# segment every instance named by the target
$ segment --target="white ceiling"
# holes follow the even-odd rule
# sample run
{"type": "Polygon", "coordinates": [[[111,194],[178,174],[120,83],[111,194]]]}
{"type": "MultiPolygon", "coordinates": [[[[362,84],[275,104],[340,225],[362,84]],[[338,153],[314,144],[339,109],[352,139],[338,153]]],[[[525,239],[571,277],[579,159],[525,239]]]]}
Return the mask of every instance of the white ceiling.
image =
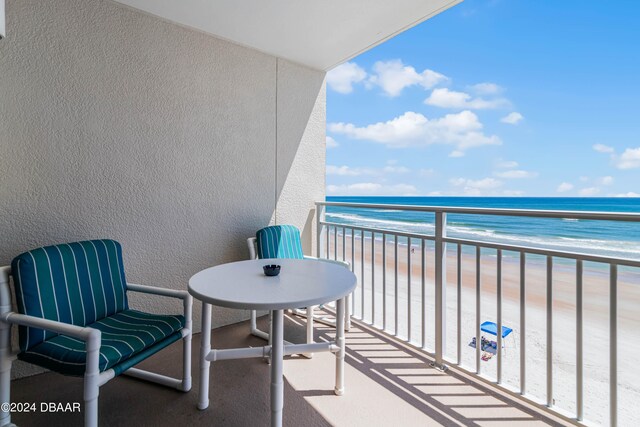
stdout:
{"type": "Polygon", "coordinates": [[[409,28],[449,8],[463,0],[114,0],[121,3],[173,22],[196,29],[223,39],[320,70],[328,70],[409,28]]]}

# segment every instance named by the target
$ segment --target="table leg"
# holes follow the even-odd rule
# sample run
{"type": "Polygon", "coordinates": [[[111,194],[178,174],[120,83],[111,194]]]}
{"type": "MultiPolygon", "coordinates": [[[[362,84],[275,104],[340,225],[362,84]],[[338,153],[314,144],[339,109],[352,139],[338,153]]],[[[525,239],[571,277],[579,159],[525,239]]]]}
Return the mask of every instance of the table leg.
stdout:
{"type": "MultiPolygon", "coordinates": [[[[314,338],[313,334],[314,330],[314,306],[308,306],[306,309],[307,320],[306,331],[306,339],[308,344],[314,343],[314,338]]],[[[303,355],[308,358],[312,358],[314,353],[307,353],[303,355]]]]}
{"type": "Polygon", "coordinates": [[[202,323],[201,336],[200,369],[199,397],[197,407],[201,410],[206,409],[209,405],[209,384],[210,362],[206,358],[211,350],[211,304],[202,302],[202,323]]]}
{"type": "Polygon", "coordinates": [[[336,352],[336,377],[335,394],[339,396],[344,395],[344,369],[345,347],[344,329],[345,315],[345,297],[344,297],[337,301],[336,320],[336,343],[339,348],[338,352],[336,352]]]}
{"type": "Polygon", "coordinates": [[[281,427],[283,415],[283,389],[283,355],[284,351],[283,332],[283,310],[272,310],[272,336],[271,359],[271,427],[281,427]]]}

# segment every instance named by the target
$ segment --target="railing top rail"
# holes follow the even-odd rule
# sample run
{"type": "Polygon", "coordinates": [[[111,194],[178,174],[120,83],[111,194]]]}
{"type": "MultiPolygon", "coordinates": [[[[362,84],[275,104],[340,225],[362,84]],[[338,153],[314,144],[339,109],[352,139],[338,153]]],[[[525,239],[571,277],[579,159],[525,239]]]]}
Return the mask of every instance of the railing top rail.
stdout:
{"type": "Polygon", "coordinates": [[[346,207],[366,209],[379,209],[413,211],[436,213],[440,212],[447,213],[485,215],[514,216],[536,217],[543,218],[556,218],[619,221],[640,222],[640,213],[601,212],[593,211],[577,211],[543,210],[511,209],[497,208],[482,208],[460,207],[408,205],[386,204],[380,204],[316,201],[316,206],[327,206],[346,207]]]}

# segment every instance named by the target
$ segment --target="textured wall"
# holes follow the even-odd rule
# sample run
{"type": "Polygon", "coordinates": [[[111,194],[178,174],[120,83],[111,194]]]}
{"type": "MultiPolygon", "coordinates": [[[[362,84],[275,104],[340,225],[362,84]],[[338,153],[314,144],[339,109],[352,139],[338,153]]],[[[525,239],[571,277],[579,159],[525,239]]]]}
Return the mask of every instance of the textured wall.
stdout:
{"type": "MultiPolygon", "coordinates": [[[[305,230],[304,241],[306,252],[311,253],[313,201],[324,197],[324,131],[325,115],[324,74],[180,27],[103,0],[7,0],[7,38],[0,42],[0,219],[0,264],[7,264],[18,253],[37,246],[81,239],[108,237],[122,241],[128,281],[184,289],[190,276],[206,266],[247,257],[245,238],[271,221],[293,223],[305,230]]],[[[223,325],[245,318],[248,313],[214,309],[214,325],[223,325]]],[[[133,299],[137,307],[161,311],[173,306],[159,299],[133,299]]],[[[199,326],[200,308],[196,303],[194,319],[199,326]]]]}

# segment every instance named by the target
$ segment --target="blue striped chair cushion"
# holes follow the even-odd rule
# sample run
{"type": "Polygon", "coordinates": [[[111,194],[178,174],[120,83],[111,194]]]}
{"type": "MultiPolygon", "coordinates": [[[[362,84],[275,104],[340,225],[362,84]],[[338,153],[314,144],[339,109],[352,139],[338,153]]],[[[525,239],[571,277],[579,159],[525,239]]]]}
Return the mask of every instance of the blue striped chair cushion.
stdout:
{"type": "Polygon", "coordinates": [[[256,241],[258,258],[288,258],[301,259],[304,257],[299,230],[295,227],[291,225],[277,225],[267,227],[260,230],[256,233],[256,241]]]}
{"type": "MultiPolygon", "coordinates": [[[[93,240],[43,247],[26,252],[16,257],[12,263],[12,275],[14,279],[18,311],[24,314],[81,326],[86,326],[106,317],[128,308],[125,277],[120,243],[112,240],[93,240]]],[[[58,335],[40,329],[20,327],[20,349],[24,351],[58,335]]]]}
{"type": "MultiPolygon", "coordinates": [[[[117,375],[144,358],[135,358],[153,346],[163,347],[181,338],[180,330],[184,327],[185,321],[184,316],[155,315],[127,309],[93,323],[88,326],[102,331],[102,337],[99,360],[100,373],[113,367],[117,375]],[[133,359],[135,363],[126,363],[133,359]]],[[[62,335],[58,335],[43,342],[18,355],[19,359],[38,365],[63,374],[80,376],[84,374],[86,361],[85,343],[80,340],[62,335]]],[[[154,353],[160,348],[156,347],[150,354],[154,353]]]]}

